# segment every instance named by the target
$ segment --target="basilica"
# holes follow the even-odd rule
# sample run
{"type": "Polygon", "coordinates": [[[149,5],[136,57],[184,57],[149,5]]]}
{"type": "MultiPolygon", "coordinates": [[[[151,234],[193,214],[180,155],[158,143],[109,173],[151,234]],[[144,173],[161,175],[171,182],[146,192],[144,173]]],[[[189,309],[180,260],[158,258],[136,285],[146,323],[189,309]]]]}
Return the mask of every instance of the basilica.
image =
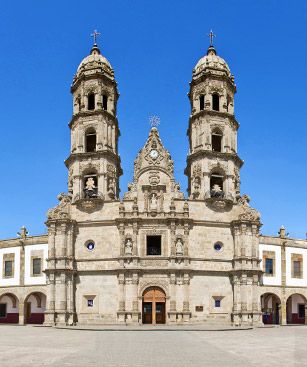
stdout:
{"type": "Polygon", "coordinates": [[[70,156],[65,161],[68,174],[67,192],[58,194],[59,205],[48,210],[46,222],[49,235],[29,236],[25,227],[21,228],[17,238],[0,240],[0,323],[59,325],[94,324],[208,324],[212,325],[255,326],[267,324],[307,323],[307,241],[287,237],[285,228],[281,227],[276,237],[260,235],[261,221],[259,212],[251,206],[250,197],[240,192],[240,172],[243,162],[238,153],[237,135],[239,126],[233,110],[236,90],[235,80],[226,61],[218,55],[211,38],[209,49],[193,68],[188,96],[191,108],[187,133],[189,149],[184,171],[188,179],[187,195],[182,191],[174,176],[174,163],[170,153],[161,140],[155,118],[143,148],[136,154],[133,179],[123,196],[119,197],[119,180],[123,173],[118,148],[120,124],[117,118],[118,89],[113,68],[95,42],[89,54],[81,62],[72,80],[72,116],[69,126],[71,134],[70,156]]]}

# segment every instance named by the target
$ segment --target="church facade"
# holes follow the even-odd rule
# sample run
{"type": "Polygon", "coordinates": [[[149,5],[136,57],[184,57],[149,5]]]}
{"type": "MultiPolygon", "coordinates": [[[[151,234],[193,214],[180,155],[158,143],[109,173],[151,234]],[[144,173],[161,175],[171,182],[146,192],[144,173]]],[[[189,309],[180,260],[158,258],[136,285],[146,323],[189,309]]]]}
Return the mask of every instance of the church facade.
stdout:
{"type": "Polygon", "coordinates": [[[119,180],[122,173],[120,157],[118,153],[119,125],[116,114],[119,95],[113,69],[95,43],[89,55],[82,60],[73,79],[71,90],[73,97],[73,114],[70,122],[71,142],[70,156],[65,161],[68,172],[68,190],[58,196],[59,204],[47,212],[48,235],[28,237],[26,228],[21,229],[18,238],[0,241],[0,322],[25,323],[43,323],[47,325],[104,324],[164,324],[203,323],[235,325],[249,325],[299,323],[307,323],[307,241],[288,238],[283,226],[276,237],[260,235],[260,213],[250,206],[250,198],[240,193],[240,172],[243,162],[237,152],[237,134],[239,126],[234,114],[235,82],[227,63],[217,53],[213,45],[209,47],[206,55],[200,59],[193,70],[189,93],[191,111],[188,127],[189,150],[185,170],[188,180],[188,196],[184,195],[174,176],[174,162],[161,140],[157,126],[152,126],[147,140],[135,159],[133,180],[121,200],[119,196],[119,180]]]}

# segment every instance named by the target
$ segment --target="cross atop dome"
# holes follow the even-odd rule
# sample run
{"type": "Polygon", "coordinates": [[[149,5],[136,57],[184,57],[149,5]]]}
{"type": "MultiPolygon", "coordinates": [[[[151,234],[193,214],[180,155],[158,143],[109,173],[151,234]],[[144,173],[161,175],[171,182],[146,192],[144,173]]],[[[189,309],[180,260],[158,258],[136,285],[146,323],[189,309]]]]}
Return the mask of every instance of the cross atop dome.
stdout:
{"type": "Polygon", "coordinates": [[[96,30],[95,29],[91,35],[91,37],[93,37],[94,42],[94,46],[96,45],[97,47],[97,37],[101,35],[101,33],[96,30]]]}
{"type": "Polygon", "coordinates": [[[211,28],[209,35],[208,33],[208,37],[210,38],[210,47],[214,47],[213,44],[213,40],[215,36],[216,38],[216,36],[213,32],[211,28]]]}
{"type": "Polygon", "coordinates": [[[101,33],[96,30],[94,30],[92,34],[89,36],[93,37],[94,42],[93,46],[91,50],[91,54],[100,54],[100,51],[97,44],[97,37],[101,35],[101,33]]]}
{"type": "Polygon", "coordinates": [[[208,36],[210,40],[210,44],[207,52],[207,55],[211,54],[212,56],[212,54],[216,55],[216,51],[213,44],[214,37],[215,37],[217,36],[213,33],[212,28],[209,33],[209,34],[206,35],[208,36]]]}

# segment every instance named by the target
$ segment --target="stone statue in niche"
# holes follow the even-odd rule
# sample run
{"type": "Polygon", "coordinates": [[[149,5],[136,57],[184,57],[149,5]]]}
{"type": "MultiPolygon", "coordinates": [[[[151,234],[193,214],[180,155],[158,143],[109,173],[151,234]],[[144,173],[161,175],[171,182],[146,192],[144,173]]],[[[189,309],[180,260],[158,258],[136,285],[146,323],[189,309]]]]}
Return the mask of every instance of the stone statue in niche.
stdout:
{"type": "Polygon", "coordinates": [[[85,197],[92,198],[97,196],[97,189],[93,177],[89,177],[86,182],[85,185],[84,191],[85,193],[85,197]]]}
{"type": "Polygon", "coordinates": [[[132,241],[130,238],[128,238],[125,243],[125,255],[132,255],[132,250],[133,246],[132,241]]]}
{"type": "Polygon", "coordinates": [[[176,248],[176,255],[178,256],[183,255],[183,240],[181,238],[177,238],[176,245],[175,244],[176,248]]]}
{"type": "Polygon", "coordinates": [[[224,193],[220,186],[218,184],[214,184],[211,190],[211,197],[223,199],[221,198],[224,198],[224,193]]]}
{"type": "Polygon", "coordinates": [[[157,194],[155,193],[153,193],[150,200],[150,209],[153,210],[157,210],[158,203],[157,198],[157,194]]]}

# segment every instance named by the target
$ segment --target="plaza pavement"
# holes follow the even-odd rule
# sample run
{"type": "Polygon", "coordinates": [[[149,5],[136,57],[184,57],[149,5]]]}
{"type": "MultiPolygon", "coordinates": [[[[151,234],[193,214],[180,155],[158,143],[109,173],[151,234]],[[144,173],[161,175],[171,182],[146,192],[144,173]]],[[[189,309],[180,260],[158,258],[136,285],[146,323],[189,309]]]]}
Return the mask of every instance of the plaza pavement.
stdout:
{"type": "Polygon", "coordinates": [[[107,328],[100,330],[61,329],[46,327],[0,325],[0,367],[44,366],[61,367],[67,366],[82,367],[165,367],[206,367],[230,367],[277,366],[282,367],[307,366],[307,326],[295,326],[251,329],[247,330],[207,330],[199,328],[183,329],[145,329],[141,327],[134,330],[115,328],[107,328]]]}

